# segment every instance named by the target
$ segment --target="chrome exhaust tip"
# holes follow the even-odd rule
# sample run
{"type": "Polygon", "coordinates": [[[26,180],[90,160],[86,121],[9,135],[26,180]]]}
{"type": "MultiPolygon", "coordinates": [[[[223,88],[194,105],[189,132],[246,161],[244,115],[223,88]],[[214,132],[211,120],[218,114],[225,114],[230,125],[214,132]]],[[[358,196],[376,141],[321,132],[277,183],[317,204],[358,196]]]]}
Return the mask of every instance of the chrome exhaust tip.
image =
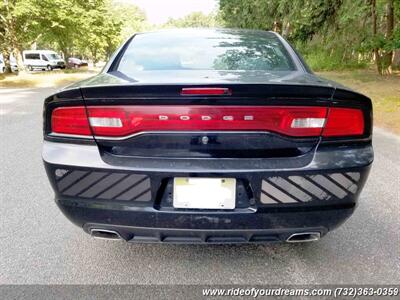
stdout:
{"type": "Polygon", "coordinates": [[[91,230],[90,228],[90,235],[95,238],[97,239],[116,240],[123,240],[123,239],[119,233],[115,231],[111,230],[101,229],[92,228],[91,230]]]}
{"type": "Polygon", "coordinates": [[[303,232],[299,233],[295,233],[291,235],[287,238],[286,242],[290,243],[294,243],[309,242],[318,241],[321,237],[321,233],[319,232],[303,232]]]}

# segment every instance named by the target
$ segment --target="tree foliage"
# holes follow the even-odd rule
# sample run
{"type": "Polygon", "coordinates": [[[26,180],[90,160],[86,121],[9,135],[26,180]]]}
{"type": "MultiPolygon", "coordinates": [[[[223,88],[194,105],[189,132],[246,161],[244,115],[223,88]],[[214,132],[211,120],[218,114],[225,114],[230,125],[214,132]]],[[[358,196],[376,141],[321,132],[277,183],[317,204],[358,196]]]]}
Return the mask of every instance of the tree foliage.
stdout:
{"type": "MultiPolygon", "coordinates": [[[[400,49],[400,0],[219,0],[219,12],[206,15],[198,11],[179,19],[170,19],[161,27],[165,28],[182,27],[229,27],[273,30],[278,32],[295,44],[314,67],[333,69],[363,66],[372,61],[376,62],[377,70],[382,74],[391,73],[394,49],[400,49]]],[[[63,53],[64,57],[81,56],[95,61],[108,58],[121,42],[136,32],[149,29],[145,14],[138,7],[121,0],[0,0],[0,48],[9,70],[9,60],[11,52],[17,59],[19,68],[23,68],[21,53],[23,49],[40,48],[49,48],[63,53]]]]}
{"type": "Polygon", "coordinates": [[[128,4],[125,2],[114,2],[109,4],[110,17],[116,20],[120,20],[122,23],[120,38],[121,40],[125,40],[134,34],[134,33],[143,31],[147,30],[151,27],[147,22],[145,13],[136,6],[134,5],[128,4]]]}
{"type": "Polygon", "coordinates": [[[218,27],[219,25],[219,21],[216,15],[212,13],[207,15],[201,12],[194,12],[184,17],[178,19],[174,19],[170,18],[163,26],[165,28],[192,28],[199,27],[197,28],[218,27]]]}
{"type": "Polygon", "coordinates": [[[12,52],[17,59],[21,71],[23,67],[21,55],[22,50],[34,48],[50,48],[61,52],[66,59],[71,55],[83,56],[91,59],[96,63],[99,59],[109,57],[122,41],[135,32],[142,29],[145,22],[145,14],[134,5],[115,3],[110,0],[2,0],[0,7],[0,48],[6,58],[12,52]]]}
{"type": "Polygon", "coordinates": [[[220,0],[220,14],[226,26],[231,27],[260,29],[277,31],[286,37],[298,47],[309,57],[316,59],[319,66],[324,62],[332,62],[331,67],[336,68],[348,65],[362,65],[366,62],[375,59],[379,73],[390,72],[393,50],[399,48],[400,40],[399,20],[400,16],[400,0],[282,0],[278,1],[272,0],[220,0]],[[374,32],[374,19],[376,24],[374,32]]]}

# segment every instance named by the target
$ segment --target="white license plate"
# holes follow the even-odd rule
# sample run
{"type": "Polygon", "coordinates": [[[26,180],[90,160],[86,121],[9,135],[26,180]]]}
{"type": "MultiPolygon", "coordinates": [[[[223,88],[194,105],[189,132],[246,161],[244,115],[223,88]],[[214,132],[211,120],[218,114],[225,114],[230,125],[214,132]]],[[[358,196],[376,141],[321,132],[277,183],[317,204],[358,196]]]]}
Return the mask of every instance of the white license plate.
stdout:
{"type": "Polygon", "coordinates": [[[214,209],[235,209],[236,192],[236,179],[232,178],[174,178],[173,201],[173,208],[214,209]]]}

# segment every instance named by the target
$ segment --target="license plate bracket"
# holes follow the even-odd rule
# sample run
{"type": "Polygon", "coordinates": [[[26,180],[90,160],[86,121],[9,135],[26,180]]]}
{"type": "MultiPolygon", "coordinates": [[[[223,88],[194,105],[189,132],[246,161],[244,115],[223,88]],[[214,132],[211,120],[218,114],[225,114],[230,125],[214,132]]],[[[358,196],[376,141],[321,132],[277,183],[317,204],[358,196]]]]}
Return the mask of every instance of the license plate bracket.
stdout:
{"type": "Polygon", "coordinates": [[[207,178],[175,177],[173,185],[173,207],[176,208],[199,209],[234,209],[236,204],[236,179],[232,178],[207,178]]]}

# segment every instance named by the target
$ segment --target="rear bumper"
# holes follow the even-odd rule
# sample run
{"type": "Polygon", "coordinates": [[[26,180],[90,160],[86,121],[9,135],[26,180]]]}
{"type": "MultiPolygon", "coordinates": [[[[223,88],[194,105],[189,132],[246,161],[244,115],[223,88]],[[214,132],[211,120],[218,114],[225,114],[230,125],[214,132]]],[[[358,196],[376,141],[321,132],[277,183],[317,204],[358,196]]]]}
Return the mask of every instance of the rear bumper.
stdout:
{"type": "Polygon", "coordinates": [[[82,227],[88,234],[93,229],[103,229],[117,232],[124,240],[134,243],[189,243],[193,244],[202,243],[212,244],[217,243],[260,243],[286,241],[292,234],[304,232],[318,232],[323,236],[344,222],[354,212],[354,206],[349,208],[333,208],[325,210],[297,211],[276,211],[260,210],[250,213],[194,213],[171,213],[161,212],[150,209],[143,211],[123,211],[96,209],[79,206],[72,206],[65,202],[58,200],[57,204],[66,216],[77,225],[82,227]]]}
{"type": "Polygon", "coordinates": [[[366,181],[373,158],[373,154],[371,145],[347,147],[324,148],[316,149],[307,165],[281,168],[272,162],[246,161],[245,166],[238,161],[234,164],[228,161],[214,160],[193,161],[181,160],[159,162],[140,160],[136,163],[127,164],[116,161],[112,164],[100,154],[97,146],[54,143],[45,141],[43,148],[43,158],[48,176],[54,190],[57,204],[65,215],[74,223],[88,232],[93,228],[117,231],[123,239],[132,242],[211,243],[269,242],[286,240],[292,233],[307,232],[319,232],[322,236],[344,222],[353,212],[357,204],[358,197],[366,181]],[[172,204],[172,179],[178,177],[232,177],[238,179],[236,209],[223,211],[173,209],[172,204]]]}

